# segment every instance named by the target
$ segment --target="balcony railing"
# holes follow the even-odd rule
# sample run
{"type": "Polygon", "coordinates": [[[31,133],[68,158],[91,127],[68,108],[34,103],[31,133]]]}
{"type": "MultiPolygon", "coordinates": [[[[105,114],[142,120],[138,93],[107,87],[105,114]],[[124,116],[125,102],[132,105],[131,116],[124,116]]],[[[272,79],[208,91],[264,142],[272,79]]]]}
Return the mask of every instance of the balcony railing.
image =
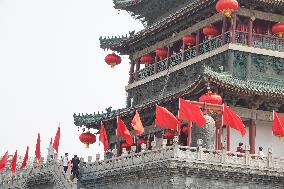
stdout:
{"type": "MultiPolygon", "coordinates": [[[[155,64],[150,65],[143,69],[139,70],[138,74],[138,78],[135,80],[141,80],[146,78],[157,73],[165,70],[171,67],[173,67],[191,59],[204,54],[210,52],[223,46],[223,45],[231,43],[231,32],[226,32],[224,36],[220,35],[216,37],[206,41],[196,46],[190,47],[192,48],[187,49],[183,52],[178,53],[171,56],[170,57],[160,61],[155,64]]],[[[268,35],[252,34],[251,44],[250,45],[257,48],[267,49],[279,51],[284,51],[284,39],[273,36],[268,35]]],[[[249,46],[249,33],[241,31],[236,31],[235,36],[235,43],[240,45],[249,46]]]]}

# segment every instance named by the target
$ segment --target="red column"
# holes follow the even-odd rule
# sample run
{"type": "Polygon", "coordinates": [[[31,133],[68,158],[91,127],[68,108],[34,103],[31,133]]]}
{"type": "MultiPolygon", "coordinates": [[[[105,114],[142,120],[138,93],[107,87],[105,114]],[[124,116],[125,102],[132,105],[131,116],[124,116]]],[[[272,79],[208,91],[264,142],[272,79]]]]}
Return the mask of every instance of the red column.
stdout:
{"type": "Polygon", "coordinates": [[[191,139],[192,135],[191,137],[192,133],[192,123],[191,120],[188,124],[188,131],[187,144],[190,148],[191,145],[191,139]]]}
{"type": "Polygon", "coordinates": [[[130,65],[131,63],[130,67],[129,76],[129,83],[130,85],[133,81],[134,77],[133,78],[134,70],[134,61],[131,61],[130,65]]]}
{"type": "Polygon", "coordinates": [[[231,134],[230,127],[226,126],[227,130],[227,151],[231,151],[231,134]]]}
{"type": "Polygon", "coordinates": [[[252,40],[253,26],[253,21],[250,17],[249,21],[248,32],[248,46],[251,47],[252,45],[252,40]]]}
{"type": "Polygon", "coordinates": [[[225,40],[225,35],[227,27],[227,18],[225,17],[223,18],[222,31],[222,45],[225,45],[226,41],[225,40]]]}
{"type": "Polygon", "coordinates": [[[236,21],[237,15],[235,14],[233,14],[231,28],[231,43],[235,43],[235,39],[236,27],[236,21]]]}
{"type": "Polygon", "coordinates": [[[138,60],[136,63],[135,76],[135,80],[138,81],[139,79],[139,73],[140,67],[140,63],[138,60]]]}
{"type": "Polygon", "coordinates": [[[249,138],[250,152],[251,154],[255,154],[255,145],[256,129],[256,125],[254,119],[252,119],[250,120],[249,131],[249,138]]]}
{"type": "Polygon", "coordinates": [[[219,115],[218,114],[217,119],[215,122],[216,130],[216,137],[215,146],[216,150],[221,150],[222,145],[221,141],[222,135],[222,117],[223,116],[219,115]]]}
{"type": "Polygon", "coordinates": [[[198,31],[200,30],[196,31],[196,55],[197,57],[200,53],[199,49],[200,39],[200,31],[198,31]]]}

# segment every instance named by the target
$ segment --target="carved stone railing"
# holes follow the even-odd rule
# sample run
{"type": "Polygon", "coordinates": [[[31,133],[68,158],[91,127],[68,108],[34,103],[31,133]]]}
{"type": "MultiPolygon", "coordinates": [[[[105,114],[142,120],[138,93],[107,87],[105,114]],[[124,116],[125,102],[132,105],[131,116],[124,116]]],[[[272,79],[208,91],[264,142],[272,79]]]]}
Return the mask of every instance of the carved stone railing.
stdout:
{"type": "Polygon", "coordinates": [[[244,169],[261,170],[270,170],[274,172],[279,172],[283,173],[284,167],[284,158],[273,158],[271,150],[269,149],[267,156],[259,156],[255,154],[249,154],[249,146],[245,152],[246,153],[232,153],[225,150],[220,151],[210,150],[205,149],[200,146],[198,147],[190,147],[184,146],[174,145],[161,148],[138,153],[133,153],[114,158],[101,161],[91,162],[86,163],[82,168],[82,178],[87,179],[89,175],[96,176],[100,176],[112,171],[122,169],[134,167],[145,166],[149,164],[157,163],[170,160],[192,162],[192,163],[201,164],[224,166],[229,167],[243,167],[244,169]]]}
{"type": "Polygon", "coordinates": [[[9,169],[1,174],[0,185],[0,189],[13,188],[25,189],[31,186],[37,186],[39,182],[57,186],[55,187],[58,188],[64,188],[68,189],[77,188],[77,185],[76,181],[71,181],[69,175],[64,173],[63,168],[62,161],[52,160],[44,163],[43,160],[39,166],[36,165],[36,164],[28,166],[27,168],[23,170],[19,170],[16,174],[10,173],[9,169]]]}

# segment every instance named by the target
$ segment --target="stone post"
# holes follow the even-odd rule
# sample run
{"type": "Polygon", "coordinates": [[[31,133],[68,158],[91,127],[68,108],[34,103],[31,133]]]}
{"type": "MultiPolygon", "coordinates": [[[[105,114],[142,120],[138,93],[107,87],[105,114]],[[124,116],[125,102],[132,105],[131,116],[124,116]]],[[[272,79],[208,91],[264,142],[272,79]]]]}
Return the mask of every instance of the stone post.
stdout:
{"type": "Polygon", "coordinates": [[[88,162],[89,164],[92,160],[92,156],[88,156],[88,162]]]}
{"type": "MultiPolygon", "coordinates": [[[[151,142],[151,145],[152,149],[156,149],[156,145],[157,145],[155,140],[151,142]]],[[[142,145],[141,146],[142,148],[142,145]]]]}
{"type": "Polygon", "coordinates": [[[197,160],[202,160],[203,156],[203,146],[202,148],[203,140],[202,139],[198,139],[197,142],[197,160]]]}
{"type": "Polygon", "coordinates": [[[128,155],[128,153],[126,149],[127,148],[122,148],[122,154],[120,155],[128,155]]]}
{"type": "Polygon", "coordinates": [[[129,152],[134,153],[136,152],[136,146],[131,146],[131,151],[129,152]]]}
{"type": "Polygon", "coordinates": [[[250,146],[248,145],[246,146],[245,147],[245,165],[249,165],[250,163],[250,146]]]}
{"type": "Polygon", "coordinates": [[[272,150],[271,148],[268,148],[267,164],[267,165],[268,168],[272,168],[273,167],[273,163],[272,150]]]}
{"type": "Polygon", "coordinates": [[[163,139],[162,142],[162,148],[166,148],[167,143],[167,139],[163,139]]]}

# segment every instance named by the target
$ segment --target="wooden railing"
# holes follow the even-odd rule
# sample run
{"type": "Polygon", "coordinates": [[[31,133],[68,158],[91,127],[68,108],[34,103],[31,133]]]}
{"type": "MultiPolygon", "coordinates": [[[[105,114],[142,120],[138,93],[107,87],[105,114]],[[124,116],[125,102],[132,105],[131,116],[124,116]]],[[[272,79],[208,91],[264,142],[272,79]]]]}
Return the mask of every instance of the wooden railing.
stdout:
{"type": "MultiPolygon", "coordinates": [[[[141,80],[146,78],[157,73],[165,70],[169,68],[180,64],[191,59],[212,51],[230,43],[231,32],[227,32],[223,35],[219,35],[200,44],[173,55],[167,58],[156,63],[157,68],[155,72],[155,64],[152,64],[138,71],[138,78],[135,80],[141,80]],[[222,41],[223,39],[224,37],[224,41],[222,41]]],[[[235,43],[241,45],[247,46],[278,51],[284,51],[284,39],[277,37],[269,35],[262,35],[253,33],[252,36],[251,45],[249,42],[249,36],[248,32],[236,31],[235,36],[235,43]]]]}

